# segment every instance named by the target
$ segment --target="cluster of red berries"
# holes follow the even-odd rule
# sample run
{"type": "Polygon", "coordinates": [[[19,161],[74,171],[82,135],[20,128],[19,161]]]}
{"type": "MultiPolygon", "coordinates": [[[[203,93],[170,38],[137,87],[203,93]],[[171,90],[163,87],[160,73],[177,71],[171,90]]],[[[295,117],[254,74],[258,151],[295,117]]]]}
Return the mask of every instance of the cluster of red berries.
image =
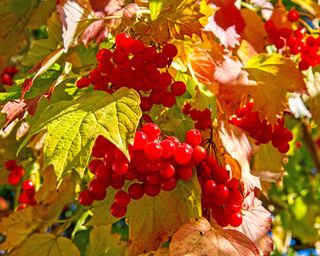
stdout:
{"type": "Polygon", "coordinates": [[[8,183],[13,186],[17,186],[20,182],[25,173],[25,171],[23,167],[22,166],[18,166],[15,160],[7,160],[4,165],[4,168],[10,172],[7,178],[8,183]]]}
{"type": "Polygon", "coordinates": [[[92,152],[92,156],[96,158],[91,161],[89,165],[89,170],[97,176],[91,181],[87,190],[80,192],[79,202],[84,205],[88,205],[92,204],[93,200],[102,200],[106,195],[106,188],[110,186],[118,191],[115,196],[114,201],[110,210],[111,214],[119,218],[124,216],[127,210],[127,206],[131,199],[138,200],[145,194],[152,197],[157,196],[161,190],[168,191],[172,190],[176,187],[178,179],[187,181],[192,178],[194,167],[202,161],[203,161],[207,154],[205,149],[200,145],[202,138],[199,130],[194,129],[190,130],[186,133],[186,139],[183,144],[174,136],[161,137],[161,130],[155,123],[145,123],[140,130],[136,132],[133,145],[129,147],[129,151],[131,158],[130,163],[125,157],[115,146],[102,137],[98,137],[92,152]],[[125,180],[132,181],[126,192],[124,188],[125,180]]]}
{"type": "Polygon", "coordinates": [[[80,88],[86,87],[93,83],[95,90],[103,90],[109,93],[113,92],[121,87],[133,88],[139,92],[141,97],[141,102],[140,106],[143,111],[147,111],[151,109],[154,104],[161,104],[166,107],[171,107],[175,105],[177,96],[183,95],[186,91],[186,84],[180,81],[173,81],[172,77],[166,68],[170,66],[172,59],[177,55],[178,49],[172,44],[166,44],[159,51],[154,47],[151,46],[147,47],[139,40],[132,39],[129,35],[120,32],[115,39],[115,48],[111,50],[103,48],[99,50],[96,56],[98,63],[97,67],[91,71],[88,77],[84,77],[77,81],[76,85],[80,88]]]}
{"type": "Polygon", "coordinates": [[[254,102],[250,102],[245,105],[239,108],[236,112],[236,116],[230,118],[229,122],[235,125],[248,132],[250,136],[256,140],[256,144],[263,144],[268,143],[271,141],[273,146],[277,148],[281,153],[286,153],[289,149],[289,143],[293,138],[292,132],[284,126],[284,118],[278,118],[277,122],[274,126],[265,119],[261,120],[258,112],[253,110],[254,102]]]}
{"type": "Polygon", "coordinates": [[[20,210],[26,208],[28,204],[29,205],[32,206],[36,204],[35,195],[35,186],[33,182],[33,181],[29,180],[25,180],[22,184],[22,191],[20,195],[19,196],[18,201],[20,204],[17,209],[20,210]]]}
{"type": "Polygon", "coordinates": [[[9,86],[13,85],[13,80],[14,76],[20,71],[15,67],[13,65],[12,67],[8,67],[4,69],[3,73],[1,75],[1,79],[0,77],[1,82],[3,85],[7,85],[9,86]]]}
{"type": "Polygon", "coordinates": [[[197,167],[197,171],[198,179],[202,189],[202,206],[205,212],[206,209],[211,210],[211,214],[219,225],[223,227],[230,225],[234,227],[240,226],[242,222],[241,208],[243,200],[243,196],[240,190],[239,181],[236,179],[230,179],[228,171],[223,167],[218,165],[214,157],[208,155],[197,167]]]}
{"type": "MultiPolygon", "coordinates": [[[[266,31],[271,41],[279,50],[282,49],[288,50],[289,53],[293,55],[300,55],[300,60],[298,64],[300,70],[307,70],[310,66],[313,67],[320,64],[320,52],[319,54],[320,46],[320,36],[316,37],[312,35],[307,35],[305,28],[298,28],[295,30],[286,27],[278,28],[275,25],[272,20],[268,20],[264,25],[266,31]]],[[[294,8],[288,13],[287,17],[290,22],[295,22],[299,20],[299,13],[294,8]]]]}
{"type": "Polygon", "coordinates": [[[182,111],[183,111],[184,114],[190,116],[195,123],[195,128],[202,131],[208,129],[212,127],[212,123],[211,112],[209,109],[202,110],[192,109],[190,103],[186,103],[183,107],[182,111]]]}

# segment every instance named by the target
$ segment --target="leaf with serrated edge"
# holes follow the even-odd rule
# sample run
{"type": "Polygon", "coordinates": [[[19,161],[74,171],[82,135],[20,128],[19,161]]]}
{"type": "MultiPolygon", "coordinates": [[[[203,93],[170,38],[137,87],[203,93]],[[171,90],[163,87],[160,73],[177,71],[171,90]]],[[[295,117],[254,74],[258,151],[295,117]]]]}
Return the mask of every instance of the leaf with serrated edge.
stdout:
{"type": "Polygon", "coordinates": [[[195,219],[179,228],[179,229],[173,236],[169,247],[170,255],[175,256],[179,256],[188,255],[192,256],[198,255],[217,256],[215,255],[224,256],[255,256],[259,255],[258,250],[250,239],[238,231],[225,229],[213,229],[207,219],[203,218],[195,219]]]}
{"type": "MultiPolygon", "coordinates": [[[[271,213],[262,206],[262,202],[255,197],[252,205],[250,201],[248,205],[245,209],[242,209],[242,213],[243,219],[242,224],[238,227],[233,229],[237,230],[245,235],[253,241],[258,249],[265,255],[269,255],[273,248],[273,244],[271,238],[267,236],[267,232],[271,230],[271,213]]],[[[248,196],[245,200],[253,201],[248,196]]]]}
{"type": "Polygon", "coordinates": [[[154,197],[145,196],[140,200],[130,202],[127,215],[129,227],[129,255],[137,255],[140,253],[151,251],[156,249],[164,242],[182,225],[188,222],[190,218],[201,216],[200,193],[200,188],[195,176],[191,181],[185,182],[179,182],[176,188],[170,192],[162,191],[158,196],[154,197]]]}
{"type": "Polygon", "coordinates": [[[125,255],[125,252],[127,244],[125,241],[120,241],[121,238],[119,234],[112,234],[111,231],[112,226],[110,225],[101,225],[97,226],[94,226],[90,233],[90,241],[88,246],[86,255],[89,256],[94,256],[117,255],[125,255]]]}
{"type": "Polygon", "coordinates": [[[45,233],[41,234],[37,233],[32,235],[29,239],[24,242],[20,248],[19,248],[10,255],[15,256],[58,256],[56,255],[63,256],[79,256],[80,253],[77,247],[73,244],[71,240],[65,237],[57,237],[52,234],[45,233]]]}
{"type": "Polygon", "coordinates": [[[47,130],[44,146],[44,166],[53,165],[58,179],[59,179],[72,169],[76,169],[82,176],[84,170],[88,163],[93,145],[98,135],[102,135],[115,145],[129,158],[128,149],[128,143],[131,143],[141,115],[141,111],[139,105],[140,102],[138,93],[132,89],[125,88],[121,88],[113,94],[107,94],[101,91],[96,91],[88,92],[71,101],[60,101],[47,106],[44,110],[32,124],[30,131],[28,136],[22,144],[20,148],[24,146],[32,136],[43,130],[47,130]]]}

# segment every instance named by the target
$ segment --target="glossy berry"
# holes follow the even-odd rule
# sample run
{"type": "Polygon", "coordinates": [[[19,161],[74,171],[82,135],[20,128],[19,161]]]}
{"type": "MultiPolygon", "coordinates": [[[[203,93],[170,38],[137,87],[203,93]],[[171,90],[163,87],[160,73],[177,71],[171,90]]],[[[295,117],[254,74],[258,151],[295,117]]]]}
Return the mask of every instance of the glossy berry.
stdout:
{"type": "Polygon", "coordinates": [[[159,172],[160,176],[166,179],[168,179],[174,176],[175,172],[175,168],[172,164],[168,163],[164,163],[166,164],[163,164],[159,172]]]}
{"type": "Polygon", "coordinates": [[[151,142],[147,144],[144,149],[144,152],[146,156],[149,160],[154,160],[159,159],[162,155],[163,150],[161,144],[157,142],[151,142]]]}
{"type": "Polygon", "coordinates": [[[300,17],[299,12],[295,9],[294,8],[289,11],[287,16],[289,21],[291,22],[295,22],[298,21],[299,17],[300,17]]]}
{"type": "Polygon", "coordinates": [[[142,126],[142,130],[146,135],[149,141],[152,141],[156,139],[160,136],[161,132],[160,129],[157,124],[151,123],[147,123],[142,126]]]}
{"type": "Polygon", "coordinates": [[[186,87],[185,83],[180,81],[177,81],[171,84],[171,90],[172,94],[176,96],[180,96],[184,94],[186,91],[186,87]]]}
{"type": "Polygon", "coordinates": [[[187,143],[193,147],[195,147],[199,145],[200,145],[201,141],[202,141],[202,137],[200,131],[196,129],[192,129],[192,130],[187,131],[185,138],[186,143],[187,143]]]}
{"type": "Polygon", "coordinates": [[[90,185],[88,191],[92,194],[94,199],[97,200],[103,200],[105,198],[106,194],[106,189],[105,185],[103,181],[99,179],[95,179],[90,182],[90,185]]]}
{"type": "Polygon", "coordinates": [[[134,142],[133,146],[134,150],[143,150],[146,145],[147,145],[148,141],[147,135],[145,133],[141,131],[137,131],[135,135],[134,142]]]}
{"type": "Polygon", "coordinates": [[[206,181],[203,186],[203,193],[207,195],[214,195],[216,187],[217,187],[217,185],[215,181],[211,179],[210,179],[206,181]]]}
{"type": "Polygon", "coordinates": [[[201,146],[197,145],[199,146],[194,147],[193,149],[192,158],[196,163],[200,163],[201,162],[206,158],[207,154],[206,150],[201,146]]]}
{"type": "Polygon", "coordinates": [[[12,173],[9,174],[7,178],[9,184],[13,186],[15,186],[19,184],[21,178],[22,177],[18,175],[12,172],[12,173]]]}
{"type": "Polygon", "coordinates": [[[16,167],[17,167],[17,164],[15,160],[7,160],[4,165],[5,169],[11,171],[16,167]]]}
{"type": "Polygon", "coordinates": [[[191,150],[187,145],[186,143],[182,143],[176,150],[174,156],[175,161],[179,164],[187,164],[191,159],[193,151],[191,147],[191,150]]]}
{"type": "Polygon", "coordinates": [[[229,222],[231,226],[236,227],[240,226],[242,222],[242,216],[241,212],[234,212],[236,213],[232,213],[229,217],[229,222]]]}
{"type": "Polygon", "coordinates": [[[129,194],[132,199],[137,200],[141,198],[144,194],[144,190],[143,185],[136,183],[134,183],[129,186],[128,191],[129,194]]]}
{"type": "Polygon", "coordinates": [[[162,53],[165,57],[170,58],[172,58],[176,56],[178,52],[178,50],[175,45],[171,44],[167,44],[163,46],[162,53]]]}
{"type": "Polygon", "coordinates": [[[187,181],[185,180],[189,180],[191,179],[193,175],[193,171],[192,167],[180,167],[178,170],[178,172],[180,179],[187,181]]]}
{"type": "Polygon", "coordinates": [[[118,205],[117,203],[114,203],[111,205],[110,212],[113,216],[117,218],[121,218],[124,217],[127,211],[127,207],[123,207],[118,205]]]}
{"type": "Polygon", "coordinates": [[[114,202],[119,206],[125,207],[129,204],[130,200],[130,197],[128,193],[124,191],[118,191],[115,196],[114,202]]]}
{"type": "Polygon", "coordinates": [[[173,156],[176,150],[176,143],[170,139],[169,138],[164,140],[160,143],[161,145],[163,150],[162,157],[165,158],[169,158],[173,156]]]}
{"type": "Polygon", "coordinates": [[[94,197],[92,193],[87,190],[83,190],[85,191],[80,192],[79,197],[79,203],[82,205],[87,206],[92,204],[94,199],[94,197]]]}
{"type": "Polygon", "coordinates": [[[25,180],[22,184],[22,188],[28,196],[29,197],[33,197],[35,194],[35,188],[34,183],[30,180],[25,180]]]}

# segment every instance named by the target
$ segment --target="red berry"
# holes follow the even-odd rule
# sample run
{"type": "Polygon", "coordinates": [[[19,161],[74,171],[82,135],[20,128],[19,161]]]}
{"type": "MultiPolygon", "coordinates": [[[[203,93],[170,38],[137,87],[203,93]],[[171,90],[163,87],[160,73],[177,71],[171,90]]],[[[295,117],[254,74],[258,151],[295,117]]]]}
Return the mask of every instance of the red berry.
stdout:
{"type": "Polygon", "coordinates": [[[7,179],[9,184],[13,186],[15,186],[19,184],[21,178],[22,177],[12,172],[8,175],[7,179]]]}
{"type": "Polygon", "coordinates": [[[201,146],[197,146],[193,148],[193,152],[192,156],[193,160],[197,163],[199,163],[205,159],[207,154],[206,150],[201,146]]]}
{"type": "Polygon", "coordinates": [[[115,42],[117,47],[121,47],[125,49],[129,47],[132,43],[133,40],[128,34],[124,33],[121,33],[117,34],[115,38],[115,42]]]}
{"type": "Polygon", "coordinates": [[[141,130],[146,134],[149,141],[152,141],[157,140],[161,133],[161,131],[157,124],[152,123],[147,123],[143,125],[141,130]]]}
{"type": "Polygon", "coordinates": [[[143,150],[146,145],[147,145],[148,141],[147,135],[142,131],[137,131],[135,135],[133,147],[136,150],[143,150]]]}
{"type": "Polygon", "coordinates": [[[236,227],[240,226],[242,222],[242,216],[241,212],[234,212],[236,213],[232,213],[229,217],[229,222],[231,226],[236,227]]]}
{"type": "Polygon", "coordinates": [[[176,56],[178,52],[178,50],[176,46],[172,44],[167,44],[163,46],[162,50],[162,54],[166,57],[171,59],[172,58],[176,56]]]}
{"type": "Polygon", "coordinates": [[[110,50],[105,48],[101,48],[103,49],[100,49],[96,55],[96,58],[98,62],[101,62],[106,63],[110,61],[112,57],[112,54],[110,50]]]}
{"type": "Polygon", "coordinates": [[[289,11],[287,16],[289,21],[292,22],[294,22],[298,20],[300,16],[298,11],[297,10],[293,8],[294,9],[292,9],[289,11]]]}
{"type": "Polygon", "coordinates": [[[176,102],[176,99],[174,95],[170,93],[165,93],[162,100],[162,103],[164,107],[170,108],[174,106],[176,102]]]}
{"type": "Polygon", "coordinates": [[[16,166],[17,168],[17,164],[15,160],[7,160],[4,165],[5,169],[9,170],[7,171],[12,171],[16,166]]]}
{"type": "Polygon", "coordinates": [[[9,85],[9,86],[13,85],[13,81],[10,75],[5,73],[1,75],[1,83],[5,85],[9,85]]]}
{"type": "Polygon", "coordinates": [[[142,185],[138,183],[134,183],[132,184],[128,187],[128,191],[131,198],[135,200],[141,199],[144,194],[144,189],[143,185],[142,185]]]}
{"type": "Polygon", "coordinates": [[[196,129],[194,129],[187,131],[187,132],[185,136],[185,139],[186,143],[190,144],[192,147],[196,147],[197,146],[201,143],[202,139],[202,137],[200,131],[196,129]]]}
{"type": "Polygon", "coordinates": [[[90,191],[86,190],[85,190],[81,192],[80,191],[79,198],[79,203],[82,205],[87,206],[92,204],[94,199],[94,197],[90,191]]]}
{"type": "Polygon", "coordinates": [[[217,205],[221,205],[225,202],[229,195],[229,191],[227,187],[223,184],[221,184],[217,186],[214,192],[214,201],[217,205]]]}
{"type": "Polygon", "coordinates": [[[113,216],[117,218],[121,218],[124,217],[127,211],[127,207],[123,207],[118,205],[119,204],[113,203],[111,206],[110,211],[113,216]]]}
{"type": "Polygon", "coordinates": [[[191,159],[193,151],[192,147],[185,143],[181,143],[179,147],[176,150],[174,156],[175,161],[179,164],[187,164],[191,159]]]}
{"type": "Polygon", "coordinates": [[[161,188],[165,191],[169,191],[173,190],[176,186],[177,185],[177,181],[175,177],[171,177],[173,178],[163,180],[161,184],[161,188]]]}
{"type": "Polygon", "coordinates": [[[171,164],[167,162],[165,163],[164,163],[160,170],[159,174],[164,178],[167,179],[172,178],[175,173],[175,167],[171,164]]]}
{"type": "Polygon", "coordinates": [[[159,159],[162,155],[163,150],[161,144],[157,142],[150,142],[145,146],[144,151],[145,154],[148,159],[153,160],[159,159]]]}
{"type": "Polygon", "coordinates": [[[160,193],[161,189],[160,186],[156,185],[148,185],[148,184],[144,186],[144,190],[145,194],[151,197],[155,197],[156,196],[160,193]]]}
{"type": "Polygon", "coordinates": [[[164,158],[169,158],[173,156],[176,150],[176,145],[174,141],[173,143],[173,141],[169,139],[166,139],[164,140],[160,143],[162,147],[163,151],[162,156],[164,158]]]}
{"type": "Polygon", "coordinates": [[[214,180],[210,179],[211,180],[207,180],[204,184],[203,187],[203,193],[207,195],[213,195],[215,192],[215,190],[217,186],[216,182],[214,180]]]}
{"type": "Polygon", "coordinates": [[[185,180],[189,180],[191,179],[193,175],[193,171],[192,167],[180,167],[178,170],[178,172],[180,179],[187,181],[185,180]]]}
{"type": "Polygon", "coordinates": [[[22,184],[22,189],[25,191],[28,196],[29,197],[33,197],[35,194],[35,188],[34,183],[30,180],[25,180],[22,184]]]}
{"type": "Polygon", "coordinates": [[[174,96],[179,96],[183,95],[186,91],[186,87],[185,83],[180,81],[177,81],[171,84],[171,91],[174,96]]]}
{"type": "Polygon", "coordinates": [[[130,197],[128,193],[124,191],[118,191],[115,196],[114,202],[119,206],[125,207],[129,204],[130,200],[130,197]]]}
{"type": "Polygon", "coordinates": [[[21,178],[23,175],[24,177],[25,172],[24,168],[20,166],[16,166],[12,171],[13,174],[19,176],[21,178]]]}
{"type": "Polygon", "coordinates": [[[98,159],[93,159],[89,164],[88,169],[89,169],[91,173],[95,174],[96,170],[101,167],[104,167],[104,164],[102,160],[98,159]]]}
{"type": "Polygon", "coordinates": [[[128,171],[129,165],[128,161],[121,161],[118,160],[114,161],[114,162],[112,166],[112,170],[118,175],[122,175],[126,173],[128,171]]]}
{"type": "Polygon", "coordinates": [[[98,179],[95,179],[90,182],[89,189],[88,189],[89,191],[93,196],[95,200],[103,200],[105,198],[106,194],[106,186],[104,182],[102,180],[98,179]]]}

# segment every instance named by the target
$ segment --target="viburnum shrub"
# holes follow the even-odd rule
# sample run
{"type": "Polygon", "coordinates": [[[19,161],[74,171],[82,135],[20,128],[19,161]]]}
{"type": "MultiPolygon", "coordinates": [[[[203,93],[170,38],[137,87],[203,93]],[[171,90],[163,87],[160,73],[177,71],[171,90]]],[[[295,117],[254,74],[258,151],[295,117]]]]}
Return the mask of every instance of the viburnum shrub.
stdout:
{"type": "Polygon", "coordinates": [[[319,241],[319,171],[320,163],[319,66],[320,62],[319,5],[312,1],[271,1],[165,0],[103,1],[94,0],[34,1],[17,0],[0,3],[1,25],[0,64],[0,252],[6,255],[89,255],[170,255],[174,256],[193,255],[285,255],[288,251],[288,238],[311,246],[319,241]]]}

